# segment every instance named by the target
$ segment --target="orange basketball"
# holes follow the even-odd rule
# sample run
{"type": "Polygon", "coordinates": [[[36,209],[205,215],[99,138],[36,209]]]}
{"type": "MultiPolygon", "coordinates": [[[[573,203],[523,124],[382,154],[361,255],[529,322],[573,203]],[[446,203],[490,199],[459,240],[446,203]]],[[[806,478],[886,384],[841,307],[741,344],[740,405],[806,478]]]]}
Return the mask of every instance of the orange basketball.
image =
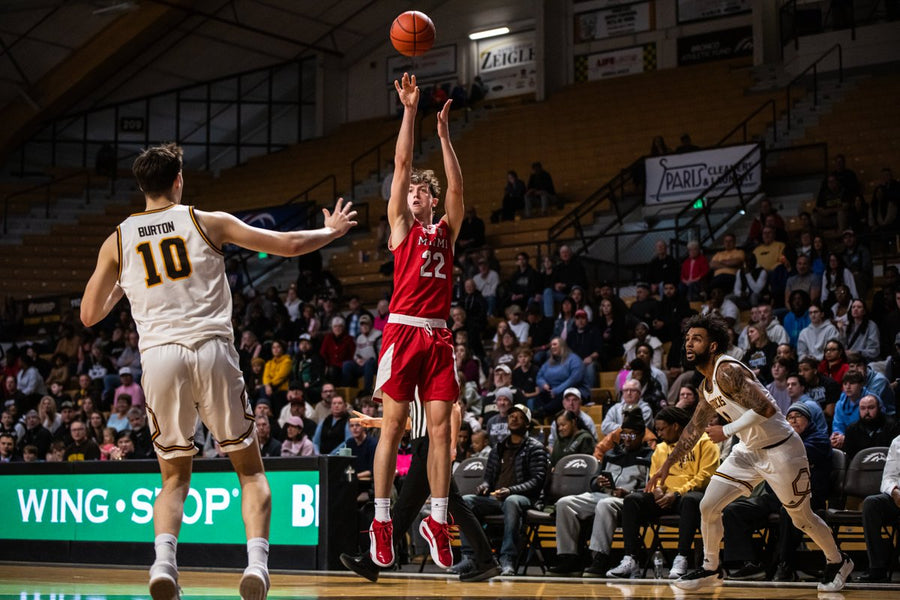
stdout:
{"type": "Polygon", "coordinates": [[[435,39],[435,27],[431,19],[421,11],[406,11],[398,16],[393,22],[390,29],[390,38],[393,45],[398,52],[406,56],[418,56],[423,54],[431,48],[435,39]]]}

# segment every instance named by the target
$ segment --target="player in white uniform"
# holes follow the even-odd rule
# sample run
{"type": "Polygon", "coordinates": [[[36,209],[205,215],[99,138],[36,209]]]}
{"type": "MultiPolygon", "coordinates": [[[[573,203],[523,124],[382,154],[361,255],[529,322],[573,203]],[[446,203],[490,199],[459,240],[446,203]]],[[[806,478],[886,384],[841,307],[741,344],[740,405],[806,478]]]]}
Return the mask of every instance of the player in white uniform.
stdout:
{"type": "Polygon", "coordinates": [[[718,549],[723,536],[722,512],[725,506],[740,496],[747,496],[760,481],[765,480],[783,504],[796,527],[808,535],[824,552],[827,564],[817,590],[829,592],[841,590],[853,569],[853,562],[840,551],[828,526],[812,510],[809,466],[803,442],[786,421],[769,393],[746,366],[725,354],[729,340],[726,322],[716,315],[694,316],[688,323],[685,338],[685,356],[690,366],[703,374],[702,397],[691,420],[667,460],[647,484],[647,491],[652,490],[667,476],[669,469],[689,451],[705,431],[715,443],[737,434],[740,441],[714,474],[701,502],[701,529],[704,545],[704,561],[702,566],[673,582],[676,587],[690,591],[706,585],[720,585],[723,578],[718,549]],[[717,412],[727,422],[725,426],[707,425],[717,412]]]}
{"type": "Polygon", "coordinates": [[[81,320],[89,327],[103,319],[124,295],[129,299],[140,338],[146,407],[163,483],[154,505],[154,519],[156,560],[150,570],[150,590],[153,600],[179,599],[176,544],[191,478],[194,428],[198,414],[232,462],[240,481],[242,509],[248,543],[248,564],[239,586],[243,600],[263,600],[270,586],[267,565],[271,498],[236,353],[231,323],[232,299],[224,269],[223,244],[230,243],[256,251],[291,257],[316,250],[347,232],[355,223],[351,204],[338,200],[333,214],[324,208],[324,228],[310,231],[278,232],[254,228],[224,212],[202,212],[181,204],[183,185],[181,147],[171,144],[147,149],[134,161],[133,171],[146,200],[146,211],[129,216],[104,242],[81,303],[81,320]]]}

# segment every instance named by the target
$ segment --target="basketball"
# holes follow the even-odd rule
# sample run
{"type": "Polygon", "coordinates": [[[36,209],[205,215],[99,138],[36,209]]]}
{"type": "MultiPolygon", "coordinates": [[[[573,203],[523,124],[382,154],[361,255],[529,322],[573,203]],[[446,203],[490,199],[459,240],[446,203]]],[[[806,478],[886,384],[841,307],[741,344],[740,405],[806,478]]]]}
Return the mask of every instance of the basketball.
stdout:
{"type": "Polygon", "coordinates": [[[406,11],[398,16],[392,23],[390,31],[390,39],[395,49],[400,53],[406,56],[418,56],[423,54],[431,48],[435,39],[435,27],[431,19],[421,11],[406,11]]]}

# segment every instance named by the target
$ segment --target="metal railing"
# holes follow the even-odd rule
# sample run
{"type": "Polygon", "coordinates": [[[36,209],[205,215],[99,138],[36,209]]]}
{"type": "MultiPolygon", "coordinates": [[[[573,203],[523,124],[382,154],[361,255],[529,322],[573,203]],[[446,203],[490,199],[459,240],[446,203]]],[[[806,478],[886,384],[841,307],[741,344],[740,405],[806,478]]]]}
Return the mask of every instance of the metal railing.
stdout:
{"type": "Polygon", "coordinates": [[[856,40],[858,26],[899,19],[900,12],[895,4],[876,0],[858,4],[852,0],[845,0],[839,3],[823,1],[819,3],[804,2],[798,7],[798,0],[786,0],[779,9],[779,24],[782,55],[784,47],[793,42],[795,49],[799,49],[799,37],[819,34],[827,31],[850,30],[852,40],[856,40]]]}
{"type": "Polygon", "coordinates": [[[838,60],[838,74],[839,86],[843,84],[843,57],[842,46],[838,43],[828,49],[811,64],[788,83],[786,87],[786,108],[787,128],[790,129],[791,125],[791,113],[792,103],[791,90],[796,85],[805,77],[808,72],[812,71],[812,80],[813,102],[814,106],[818,106],[818,99],[819,95],[818,86],[818,64],[837,50],[838,60]]]}

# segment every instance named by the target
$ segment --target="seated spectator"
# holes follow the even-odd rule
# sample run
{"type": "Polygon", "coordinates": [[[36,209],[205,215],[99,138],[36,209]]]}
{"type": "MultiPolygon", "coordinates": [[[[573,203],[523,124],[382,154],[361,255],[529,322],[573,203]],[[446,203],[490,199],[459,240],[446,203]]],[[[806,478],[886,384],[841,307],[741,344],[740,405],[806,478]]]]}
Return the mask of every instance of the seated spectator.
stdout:
{"type": "Polygon", "coordinates": [[[480,249],[485,245],[485,223],[477,214],[477,209],[473,206],[467,206],[465,216],[461,224],[457,238],[455,252],[455,256],[462,256],[465,252],[480,249]]]}
{"type": "Polygon", "coordinates": [[[144,393],[140,385],[135,380],[131,367],[123,367],[119,369],[119,377],[122,384],[115,388],[113,398],[117,398],[120,394],[128,394],[131,398],[133,407],[144,409],[145,404],[144,393]]]}
{"type": "Polygon", "coordinates": [[[469,278],[464,281],[464,294],[459,304],[465,311],[465,330],[468,334],[471,349],[475,355],[483,355],[482,336],[487,328],[488,318],[487,303],[477,288],[473,280],[469,278]]]}
{"type": "Polygon", "coordinates": [[[374,381],[381,344],[382,332],[374,329],[372,316],[363,313],[358,319],[360,331],[356,338],[355,345],[355,355],[353,359],[344,362],[342,368],[343,374],[342,379],[345,384],[354,387],[361,376],[364,390],[372,390],[374,381]]]}
{"type": "Polygon", "coordinates": [[[64,401],[60,407],[61,422],[59,427],[53,435],[54,439],[62,439],[67,447],[72,441],[69,429],[71,425],[76,419],[78,415],[75,409],[74,403],[70,401],[64,401]]]}
{"type": "Polygon", "coordinates": [[[349,417],[345,401],[341,396],[335,395],[330,402],[330,414],[320,422],[313,438],[313,443],[316,453],[322,455],[328,455],[344,442],[352,436],[349,426],[349,417]]]}
{"type": "Polygon", "coordinates": [[[843,230],[847,225],[848,215],[852,202],[853,194],[843,186],[840,179],[835,174],[830,174],[825,179],[819,192],[814,210],[815,223],[817,228],[824,231],[831,230],[843,230]]]}
{"type": "MultiPolygon", "coordinates": [[[[639,576],[641,569],[637,558],[640,545],[640,525],[665,514],[676,514],[680,516],[678,549],[668,575],[674,580],[688,572],[688,559],[700,521],[699,505],[705,488],[719,463],[719,450],[705,432],[684,460],[673,466],[663,484],[651,492],[637,491],[625,496],[621,516],[624,547],[624,556],[620,564],[606,573],[607,577],[630,578],[639,576]]],[[[656,430],[662,441],[653,452],[649,476],[658,471],[673,449],[683,430],[690,420],[688,413],[674,406],[661,410],[656,417],[656,430]]]]}
{"type": "Polygon", "coordinates": [[[355,341],[346,331],[345,320],[341,316],[336,316],[331,319],[330,331],[323,337],[319,352],[325,367],[324,378],[331,383],[340,384],[342,375],[343,364],[349,360],[353,360],[355,352],[355,341]]]}
{"type": "Polygon", "coordinates": [[[42,425],[53,434],[61,426],[62,420],[57,411],[56,402],[51,396],[43,396],[38,405],[38,414],[42,425]]]}
{"type": "Polygon", "coordinates": [[[821,278],[817,276],[813,273],[811,260],[808,255],[800,254],[796,257],[795,264],[795,273],[787,280],[785,288],[785,304],[790,308],[790,298],[792,293],[799,290],[805,292],[808,296],[811,302],[815,302],[819,300],[821,296],[821,278]]]}
{"type": "Polygon", "coordinates": [[[473,410],[477,413],[479,412],[473,407],[478,406],[482,407],[480,413],[485,421],[491,417],[498,410],[496,406],[496,397],[497,391],[503,388],[509,388],[511,404],[514,404],[523,402],[523,396],[519,390],[512,384],[512,371],[509,365],[499,365],[493,369],[493,379],[492,384],[489,388],[485,390],[485,394],[478,402],[468,408],[473,410]]]}
{"type": "Polygon", "coordinates": [[[116,429],[117,433],[123,431],[129,428],[128,417],[128,412],[132,406],[132,400],[130,394],[120,394],[115,398],[114,411],[110,415],[107,422],[107,426],[116,429]]]}
{"type": "Polygon", "coordinates": [[[153,443],[147,420],[147,416],[145,411],[132,407],[127,413],[130,429],[130,436],[134,446],[134,458],[153,458],[155,454],[153,443]]]}
{"type": "Polygon", "coordinates": [[[583,386],[588,389],[593,388],[597,381],[597,371],[600,359],[600,352],[602,345],[600,333],[593,325],[588,322],[588,314],[580,309],[575,312],[574,325],[569,331],[565,339],[571,351],[582,358],[584,371],[583,386]]]}
{"type": "Polygon", "coordinates": [[[70,374],[69,363],[69,358],[66,354],[57,352],[52,358],[52,367],[49,373],[45,379],[45,385],[49,387],[52,383],[58,383],[62,385],[64,389],[69,385],[70,374]]]}
{"type": "Polygon", "coordinates": [[[520,347],[517,353],[517,362],[512,372],[512,386],[522,394],[523,400],[526,405],[540,393],[536,380],[538,368],[532,363],[533,354],[530,348],[524,347],[520,347]]]}
{"type": "Polygon", "coordinates": [[[544,170],[540,162],[533,162],[531,166],[532,173],[529,178],[527,188],[525,194],[525,204],[524,213],[526,218],[531,216],[533,204],[538,201],[540,202],[542,216],[547,214],[549,203],[554,202],[561,206],[558,200],[552,178],[548,172],[544,170]]]}
{"type": "Polygon", "coordinates": [[[733,295],[737,304],[742,308],[746,308],[756,306],[767,299],[769,295],[768,273],[763,267],[759,266],[755,254],[748,252],[742,267],[736,274],[733,295]]]}
{"type": "Polygon", "coordinates": [[[89,438],[87,434],[87,427],[82,421],[74,421],[70,427],[70,433],[72,437],[72,443],[66,447],[65,456],[66,461],[100,460],[100,449],[96,442],[89,438]]]}
{"type": "Polygon", "coordinates": [[[295,416],[289,416],[286,421],[284,431],[284,439],[281,445],[281,456],[316,456],[317,454],[314,444],[304,432],[304,423],[302,418],[295,416]]]}
{"type": "MultiPolygon", "coordinates": [[[[25,415],[24,420],[24,432],[18,443],[18,449],[20,454],[25,445],[33,445],[37,447],[39,456],[44,456],[49,452],[53,437],[49,431],[42,424],[37,411],[33,410],[29,410],[25,415]]],[[[64,442],[63,449],[67,445],[64,442]]]]}
{"type": "Polygon", "coordinates": [[[820,363],[811,357],[805,357],[800,360],[797,371],[805,383],[807,395],[821,407],[829,423],[833,418],[835,406],[841,395],[841,385],[818,369],[820,363]]]}
{"type": "Polygon", "coordinates": [[[271,436],[271,427],[268,419],[265,416],[255,417],[256,427],[256,432],[257,440],[259,444],[262,457],[273,457],[282,455],[282,443],[271,436]]]}
{"type": "Polygon", "coordinates": [[[101,454],[100,460],[109,460],[113,459],[112,455],[116,448],[116,438],[118,433],[114,428],[108,427],[104,427],[101,442],[99,445],[101,454]]]}
{"type": "Polygon", "coordinates": [[[559,261],[553,267],[552,272],[542,293],[543,313],[545,317],[553,317],[555,313],[555,304],[561,302],[568,294],[572,286],[578,285],[583,288],[587,285],[587,277],[581,260],[576,257],[568,245],[563,244],[558,249],[559,261]]]}
{"type": "MultiPolygon", "coordinates": [[[[302,386],[299,381],[291,381],[287,395],[287,402],[278,415],[277,425],[282,431],[289,417],[294,416],[300,417],[304,421],[303,428],[306,432],[315,432],[317,426],[317,422],[306,416],[307,408],[307,404],[302,386]]],[[[275,434],[276,439],[282,439],[283,435],[275,434]]]]}
{"type": "Polygon", "coordinates": [[[864,302],[859,299],[854,299],[850,306],[850,317],[847,327],[844,331],[843,336],[844,345],[847,351],[857,351],[866,359],[870,361],[877,360],[880,356],[880,332],[876,323],[869,319],[868,311],[864,302]]]}
{"type": "Polygon", "coordinates": [[[515,563],[519,552],[522,522],[526,512],[539,497],[544,485],[547,472],[548,455],[542,444],[529,435],[530,410],[519,403],[511,408],[508,417],[509,435],[491,450],[484,473],[484,481],[477,487],[476,493],[463,497],[479,519],[492,514],[504,514],[503,540],[499,554],[502,575],[514,575],[515,563]],[[513,465],[509,469],[502,465],[513,465]]]}
{"type": "Polygon", "coordinates": [[[803,377],[797,373],[791,373],[786,377],[786,382],[789,400],[791,405],[799,403],[806,405],[810,413],[810,417],[815,428],[824,436],[828,437],[828,425],[823,411],[819,403],[812,399],[806,392],[806,383],[803,377]]]}
{"type": "Polygon", "coordinates": [[[680,137],[680,145],[675,149],[675,153],[683,153],[692,152],[700,150],[700,147],[694,144],[691,139],[689,134],[683,133],[680,137]]]}
{"type": "Polygon", "coordinates": [[[882,527],[894,525],[900,515],[900,435],[891,442],[883,471],[880,493],[867,497],[862,504],[862,519],[869,565],[868,571],[854,580],[865,584],[889,582],[888,570],[893,552],[893,544],[887,545],[882,535],[882,527]]]}
{"type": "Polygon", "coordinates": [[[527,344],[529,335],[529,323],[523,319],[524,314],[523,310],[517,305],[514,304],[507,307],[505,311],[506,318],[510,329],[515,336],[519,344],[527,344]]]}
{"type": "Polygon", "coordinates": [[[480,430],[482,431],[473,432],[471,438],[471,452],[470,456],[477,457],[486,458],[491,454],[492,447],[490,439],[486,430],[480,430]]]}
{"type": "Polygon", "coordinates": [[[894,241],[893,237],[897,231],[898,208],[900,208],[900,182],[894,179],[890,168],[885,167],[881,171],[881,178],[872,195],[870,205],[870,217],[869,221],[875,234],[879,235],[882,240],[890,244],[894,241]]]}
{"type": "Polygon", "coordinates": [[[857,421],[846,428],[842,449],[847,456],[848,463],[861,450],[873,447],[890,446],[892,440],[900,434],[900,424],[891,416],[886,415],[876,396],[869,394],[861,398],[858,405],[859,417],[857,421]]]}
{"type": "Polygon", "coordinates": [[[35,364],[35,359],[27,352],[20,355],[19,359],[20,367],[16,375],[16,382],[18,390],[28,398],[33,407],[37,402],[41,396],[45,395],[47,391],[44,379],[35,364]]]}
{"type": "Polygon", "coordinates": [[[712,287],[709,296],[709,301],[701,307],[701,314],[705,314],[716,313],[724,319],[730,328],[734,328],[740,317],[740,310],[736,304],[726,297],[725,289],[718,287],[712,287]]]}
{"type": "Polygon", "coordinates": [[[518,178],[517,171],[511,170],[507,174],[507,180],[501,205],[500,218],[504,221],[510,221],[514,220],[516,211],[524,210],[526,189],[525,182],[518,178]]]}
{"type": "Polygon", "coordinates": [[[844,376],[847,372],[849,368],[843,343],[837,339],[833,339],[826,342],[824,349],[824,359],[819,363],[818,370],[821,374],[826,375],[836,382],[842,382],[844,376]]]}
{"type": "Polygon", "coordinates": [[[736,239],[733,233],[727,233],[722,237],[723,249],[718,251],[713,255],[709,265],[713,272],[713,276],[710,284],[712,288],[720,287],[727,290],[733,289],[737,272],[743,266],[745,259],[745,255],[744,251],[736,247],[736,239]]]}
{"type": "Polygon", "coordinates": [[[502,334],[498,334],[498,340],[496,345],[490,356],[490,361],[495,367],[504,365],[512,369],[516,363],[516,354],[518,350],[519,343],[515,334],[507,326],[502,334]]]}
{"type": "MultiPolygon", "coordinates": [[[[663,394],[668,394],[669,388],[667,375],[660,369],[656,368],[653,364],[657,354],[662,352],[661,348],[658,353],[649,343],[643,342],[636,345],[635,358],[641,360],[644,364],[649,366],[649,375],[658,382],[663,394]]],[[[630,363],[617,373],[615,381],[616,392],[619,393],[625,381],[633,377],[630,363]]]]}
{"type": "MultiPolygon", "coordinates": [[[[764,327],[769,341],[779,344],[789,343],[789,339],[788,334],[775,315],[772,304],[764,303],[757,306],[755,314],[751,308],[751,322],[758,322],[764,327]]],[[[749,326],[742,332],[738,342],[738,346],[743,349],[749,349],[749,342],[747,336],[749,330],[749,326]]]]}
{"type": "Polygon", "coordinates": [[[13,414],[10,410],[3,410],[0,414],[0,433],[8,433],[14,436],[17,444],[22,437],[24,436],[25,430],[24,424],[16,420],[13,414]]]}
{"type": "Polygon", "coordinates": [[[662,285],[662,298],[659,304],[659,314],[654,320],[650,322],[653,335],[663,342],[671,342],[675,343],[680,339],[682,322],[694,313],[687,299],[678,293],[677,284],[673,282],[667,282],[662,285]]]}
{"type": "Polygon", "coordinates": [[[583,571],[584,577],[603,577],[608,569],[613,535],[619,523],[624,497],[630,493],[641,490],[646,483],[651,451],[643,442],[645,427],[641,414],[636,411],[629,411],[625,417],[620,435],[623,444],[603,458],[597,475],[591,483],[591,491],[561,498],[556,502],[556,532],[557,564],[549,569],[551,573],[563,575],[582,574],[582,565],[579,547],[581,523],[593,517],[593,522],[589,548],[593,554],[591,565],[583,571]]]}
{"type": "Polygon", "coordinates": [[[650,286],[647,282],[638,282],[635,287],[635,292],[636,298],[629,308],[630,315],[640,322],[650,323],[659,316],[659,301],[651,295],[650,286]]]}
{"type": "Polygon", "coordinates": [[[851,298],[859,298],[853,274],[845,266],[842,258],[838,253],[832,252],[827,255],[827,261],[825,264],[825,270],[822,275],[821,292],[822,302],[824,306],[835,294],[839,286],[845,285],[848,289],[851,298]]]}
{"type": "Polygon", "coordinates": [[[838,338],[840,334],[831,322],[825,317],[825,313],[820,303],[814,301],[809,307],[807,313],[810,321],[809,325],[800,331],[797,341],[797,353],[800,358],[811,357],[820,362],[824,357],[824,348],[827,340],[838,338]]]}
{"type": "Polygon", "coordinates": [[[497,412],[485,420],[484,429],[488,436],[491,446],[495,446],[509,434],[508,423],[508,414],[510,409],[513,405],[514,393],[511,388],[503,386],[496,389],[493,402],[497,412]]]}
{"type": "Polygon", "coordinates": [[[629,363],[630,373],[630,379],[638,382],[641,387],[641,400],[649,405],[654,414],[667,405],[666,395],[656,378],[651,375],[650,366],[641,359],[636,358],[629,363]]]}
{"type": "Polygon", "coordinates": [[[625,362],[630,363],[633,359],[637,357],[636,351],[639,344],[649,344],[653,350],[653,367],[662,368],[662,342],[657,338],[650,334],[650,330],[649,325],[645,322],[640,322],[635,325],[635,337],[629,340],[623,345],[625,362]]]}
{"type": "MultiPolygon", "coordinates": [[[[590,448],[586,453],[590,454],[598,438],[596,426],[591,417],[586,413],[582,411],[583,399],[579,389],[574,387],[566,390],[563,395],[563,411],[571,413],[577,417],[579,421],[579,425],[578,430],[586,430],[590,435],[592,439],[590,448]]],[[[557,418],[551,426],[547,441],[547,445],[551,450],[555,447],[557,435],[557,418]]]]}
{"type": "Polygon", "coordinates": [[[761,243],[754,248],[753,253],[756,256],[757,264],[771,274],[780,261],[786,247],[785,243],[776,239],[776,229],[770,226],[765,226],[762,231],[762,238],[761,243]]]}
{"type": "Polygon", "coordinates": [[[6,432],[0,432],[0,463],[18,462],[19,458],[18,454],[16,452],[15,441],[15,437],[13,434],[6,432]]]}
{"type": "Polygon", "coordinates": [[[622,391],[622,399],[610,407],[603,419],[601,426],[601,433],[606,436],[622,426],[625,411],[638,407],[641,411],[646,427],[650,428],[653,423],[653,415],[652,410],[648,403],[641,399],[641,386],[640,382],[634,379],[629,379],[623,384],[622,391]]]}
{"type": "Polygon", "coordinates": [[[601,342],[600,361],[605,369],[610,369],[614,364],[617,368],[621,363],[621,358],[624,354],[624,344],[627,340],[627,328],[624,314],[618,314],[614,311],[613,304],[609,299],[603,298],[599,304],[599,314],[594,324],[600,333],[601,342]]]}
{"type": "Polygon", "coordinates": [[[748,325],[747,329],[749,345],[741,361],[748,366],[762,383],[766,385],[772,381],[771,370],[778,344],[769,339],[764,323],[760,322],[748,325]]]}
{"type": "Polygon", "coordinates": [[[472,278],[473,282],[486,301],[488,315],[492,316],[496,314],[497,306],[497,290],[500,283],[499,275],[496,271],[491,269],[486,258],[479,258],[477,262],[478,268],[478,272],[472,278]]]}
{"type": "Polygon", "coordinates": [[[675,406],[687,412],[692,416],[699,402],[699,391],[697,387],[691,384],[686,384],[681,386],[680,385],[678,396],[675,406]]]}
{"type": "Polygon", "coordinates": [[[895,397],[894,393],[885,376],[868,366],[868,362],[861,353],[853,351],[847,351],[848,372],[859,372],[864,378],[864,386],[868,393],[875,395],[879,400],[883,410],[886,415],[892,415],[896,413],[895,397]]]}
{"type": "Polygon", "coordinates": [[[530,304],[526,311],[526,320],[529,325],[528,344],[534,353],[534,362],[538,365],[542,364],[546,359],[546,355],[549,349],[549,345],[553,335],[554,324],[553,320],[544,317],[542,309],[538,304],[530,304]]]}
{"type": "Polygon", "coordinates": [[[657,240],[654,245],[655,253],[653,258],[649,261],[646,271],[646,278],[649,282],[651,287],[651,292],[655,294],[663,295],[663,286],[667,283],[671,283],[677,285],[681,268],[677,260],[668,253],[668,246],[664,240],[657,240]]]}
{"type": "Polygon", "coordinates": [[[46,455],[46,462],[62,462],[64,461],[66,445],[63,440],[54,440],[51,445],[46,455]]]}
{"type": "Polygon", "coordinates": [[[787,376],[795,366],[789,360],[781,358],[775,358],[770,369],[771,382],[765,387],[775,401],[776,406],[784,413],[791,404],[789,394],[787,387],[787,376]]]}
{"type": "Polygon", "coordinates": [[[543,288],[539,273],[529,264],[529,255],[525,252],[521,252],[516,255],[516,267],[513,273],[506,283],[506,289],[508,294],[507,305],[515,304],[526,309],[533,303],[540,303],[543,288]]]}
{"type": "Polygon", "coordinates": [[[847,372],[842,379],[842,387],[843,391],[835,407],[834,418],[832,422],[832,434],[831,438],[832,446],[839,449],[843,448],[843,442],[847,427],[859,419],[859,403],[862,397],[869,394],[864,385],[864,378],[859,372],[847,372]]]}
{"type": "Polygon", "coordinates": [[[788,302],[788,311],[783,317],[783,326],[788,336],[789,340],[788,344],[792,347],[798,346],[800,332],[808,326],[811,322],[808,312],[810,305],[810,301],[806,292],[802,290],[796,290],[790,294],[788,302]]]}
{"type": "Polygon", "coordinates": [[[60,400],[58,406],[60,406],[62,401],[67,400],[74,400],[77,406],[81,406],[86,398],[91,398],[95,406],[101,406],[101,391],[99,386],[95,386],[93,381],[88,374],[82,374],[78,376],[79,389],[73,395],[73,397],[66,397],[60,400]]]}
{"type": "Polygon", "coordinates": [[[345,447],[350,448],[354,461],[354,466],[358,479],[362,481],[367,481],[372,479],[375,454],[375,449],[377,445],[377,438],[368,434],[367,428],[360,423],[350,423],[351,436],[345,443],[345,447]]]}
{"type": "Polygon", "coordinates": [[[860,296],[865,296],[871,287],[873,276],[873,267],[871,254],[868,248],[860,243],[854,229],[845,229],[842,235],[843,246],[842,259],[845,266],[851,273],[860,296]]]}
{"type": "MultiPolygon", "coordinates": [[[[767,525],[771,513],[778,511],[780,528],[776,558],[778,566],[773,581],[796,581],[796,550],[803,537],[803,533],[795,527],[785,507],[766,484],[761,494],[748,498],[740,498],[726,506],[723,512],[723,522],[725,533],[725,562],[741,566],[729,574],[729,579],[744,580],[757,580],[765,578],[765,561],[754,552],[753,533],[759,528],[767,525]]],[[[809,479],[812,510],[824,510],[829,491],[829,479],[831,471],[831,450],[826,436],[814,426],[808,405],[796,402],[787,409],[787,421],[803,441],[810,467],[809,479]]]]}
{"type": "Polygon", "coordinates": [[[261,399],[268,399],[269,397],[266,392],[266,386],[263,379],[266,362],[264,358],[260,357],[251,359],[249,372],[245,374],[245,383],[251,405],[253,405],[261,399]]]}
{"type": "Polygon", "coordinates": [[[265,387],[265,396],[271,400],[279,407],[283,404],[285,395],[289,384],[292,366],[292,361],[286,350],[284,341],[276,340],[271,343],[272,358],[265,363],[263,378],[263,383],[265,387]]]}
{"type": "Polygon", "coordinates": [[[534,408],[535,418],[541,419],[546,416],[556,414],[562,406],[562,396],[564,391],[571,387],[578,387],[581,391],[583,396],[589,396],[590,390],[584,386],[584,368],[582,359],[570,351],[564,339],[556,336],[550,343],[550,355],[547,361],[540,368],[537,375],[537,383],[541,393],[535,397],[534,408]]]}
{"type": "Polygon", "coordinates": [[[580,417],[572,412],[564,409],[556,418],[553,424],[556,429],[555,439],[551,448],[550,461],[551,469],[564,457],[574,454],[591,454],[595,444],[595,437],[586,429],[580,417]]]}
{"type": "Polygon", "coordinates": [[[702,253],[699,242],[692,240],[687,243],[688,255],[681,264],[681,272],[679,290],[683,294],[692,302],[701,298],[701,293],[705,293],[706,279],[709,272],[709,266],[706,258],[702,253]]]}

